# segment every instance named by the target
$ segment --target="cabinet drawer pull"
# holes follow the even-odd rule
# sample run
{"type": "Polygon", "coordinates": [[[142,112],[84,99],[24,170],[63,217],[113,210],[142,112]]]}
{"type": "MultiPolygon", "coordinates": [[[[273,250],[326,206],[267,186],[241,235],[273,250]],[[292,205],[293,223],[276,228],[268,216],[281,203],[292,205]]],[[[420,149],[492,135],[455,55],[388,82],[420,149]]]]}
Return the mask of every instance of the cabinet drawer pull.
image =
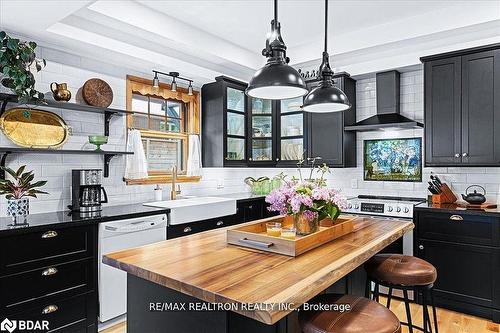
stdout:
{"type": "Polygon", "coordinates": [[[459,152],[458,154],[457,152],[454,156],[455,158],[459,158],[460,156],[459,152]]]}
{"type": "Polygon", "coordinates": [[[54,305],[50,305],[46,307],[42,310],[42,314],[49,314],[57,311],[58,310],[58,306],[54,305]]]}
{"type": "Polygon", "coordinates": [[[249,209],[253,209],[253,205],[249,205],[248,208],[249,209]]]}
{"type": "Polygon", "coordinates": [[[51,267],[46,269],[42,272],[42,276],[48,276],[56,274],[58,272],[57,268],[53,267],[51,267]]]}
{"type": "Polygon", "coordinates": [[[215,224],[218,226],[221,226],[225,223],[223,221],[219,221],[215,224]]]}
{"type": "Polygon", "coordinates": [[[463,221],[463,217],[459,215],[451,215],[450,218],[450,220],[457,221],[463,221]]]}
{"type": "Polygon", "coordinates": [[[419,247],[419,250],[423,250],[424,248],[424,246],[423,245],[419,245],[418,249],[419,247]]]}
{"type": "Polygon", "coordinates": [[[268,248],[274,245],[272,242],[265,242],[254,240],[249,239],[245,238],[243,238],[238,241],[241,243],[250,245],[263,248],[268,248]]]}
{"type": "Polygon", "coordinates": [[[192,228],[190,227],[185,227],[183,230],[184,233],[187,233],[192,231],[192,228]]]}
{"type": "Polygon", "coordinates": [[[41,237],[43,239],[53,238],[58,236],[58,233],[55,231],[48,231],[44,233],[43,233],[41,237]]]}

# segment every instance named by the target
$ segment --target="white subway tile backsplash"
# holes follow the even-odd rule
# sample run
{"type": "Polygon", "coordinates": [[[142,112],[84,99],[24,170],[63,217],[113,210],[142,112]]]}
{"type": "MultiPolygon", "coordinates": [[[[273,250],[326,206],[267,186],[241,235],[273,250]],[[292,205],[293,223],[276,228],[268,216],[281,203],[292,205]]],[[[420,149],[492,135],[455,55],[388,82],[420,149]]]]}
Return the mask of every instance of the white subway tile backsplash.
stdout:
{"type": "Polygon", "coordinates": [[[467,177],[467,182],[470,183],[500,183],[500,174],[496,173],[498,174],[468,174],[467,177]]]}

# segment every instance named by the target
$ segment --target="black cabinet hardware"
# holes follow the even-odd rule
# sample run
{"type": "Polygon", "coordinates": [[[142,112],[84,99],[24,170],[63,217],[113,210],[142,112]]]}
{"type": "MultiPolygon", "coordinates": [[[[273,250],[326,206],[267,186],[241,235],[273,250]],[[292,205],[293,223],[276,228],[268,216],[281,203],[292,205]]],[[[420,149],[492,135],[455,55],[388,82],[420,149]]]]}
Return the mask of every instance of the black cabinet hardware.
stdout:
{"type": "Polygon", "coordinates": [[[57,268],[53,267],[51,267],[46,269],[42,272],[43,277],[44,276],[48,276],[56,274],[58,272],[57,268]]]}
{"type": "Polygon", "coordinates": [[[55,231],[48,231],[44,233],[43,233],[41,237],[42,239],[53,238],[58,236],[58,233],[55,231]]]}
{"type": "Polygon", "coordinates": [[[42,314],[49,314],[57,311],[60,308],[56,305],[50,305],[46,307],[42,310],[42,314]]]}

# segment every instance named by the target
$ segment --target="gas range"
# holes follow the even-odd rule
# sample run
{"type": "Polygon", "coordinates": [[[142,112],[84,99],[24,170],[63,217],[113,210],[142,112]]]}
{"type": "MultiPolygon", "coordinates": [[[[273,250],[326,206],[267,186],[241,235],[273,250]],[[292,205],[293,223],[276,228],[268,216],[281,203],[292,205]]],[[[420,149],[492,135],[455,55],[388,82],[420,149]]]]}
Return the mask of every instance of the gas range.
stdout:
{"type": "Polygon", "coordinates": [[[413,218],[413,210],[414,206],[425,201],[425,199],[419,198],[384,196],[358,195],[360,196],[348,199],[348,208],[343,210],[343,211],[347,213],[362,214],[383,216],[401,218],[413,218]]]}

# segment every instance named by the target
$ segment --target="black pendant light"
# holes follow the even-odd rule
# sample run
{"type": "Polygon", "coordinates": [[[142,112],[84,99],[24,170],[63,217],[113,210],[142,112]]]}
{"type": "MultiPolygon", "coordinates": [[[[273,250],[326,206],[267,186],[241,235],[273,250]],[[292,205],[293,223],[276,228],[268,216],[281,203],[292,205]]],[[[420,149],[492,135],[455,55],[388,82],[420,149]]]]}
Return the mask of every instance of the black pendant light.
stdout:
{"type": "Polygon", "coordinates": [[[325,0],[325,30],[324,51],[322,57],[322,63],[319,68],[319,74],[321,78],[319,85],[309,92],[304,99],[303,110],[308,112],[315,113],[337,112],[349,109],[351,105],[347,97],[343,91],[334,86],[333,79],[334,73],[329,64],[329,55],[327,51],[328,12],[328,0],[325,0]]]}
{"type": "Polygon", "coordinates": [[[303,96],[307,93],[306,85],[304,80],[294,68],[288,65],[289,59],[286,55],[286,47],[281,36],[280,27],[278,20],[278,0],[274,0],[274,18],[271,22],[272,35],[266,41],[266,47],[262,52],[263,56],[268,58],[265,66],[258,70],[250,81],[245,93],[252,97],[266,99],[286,99],[303,96]]]}

